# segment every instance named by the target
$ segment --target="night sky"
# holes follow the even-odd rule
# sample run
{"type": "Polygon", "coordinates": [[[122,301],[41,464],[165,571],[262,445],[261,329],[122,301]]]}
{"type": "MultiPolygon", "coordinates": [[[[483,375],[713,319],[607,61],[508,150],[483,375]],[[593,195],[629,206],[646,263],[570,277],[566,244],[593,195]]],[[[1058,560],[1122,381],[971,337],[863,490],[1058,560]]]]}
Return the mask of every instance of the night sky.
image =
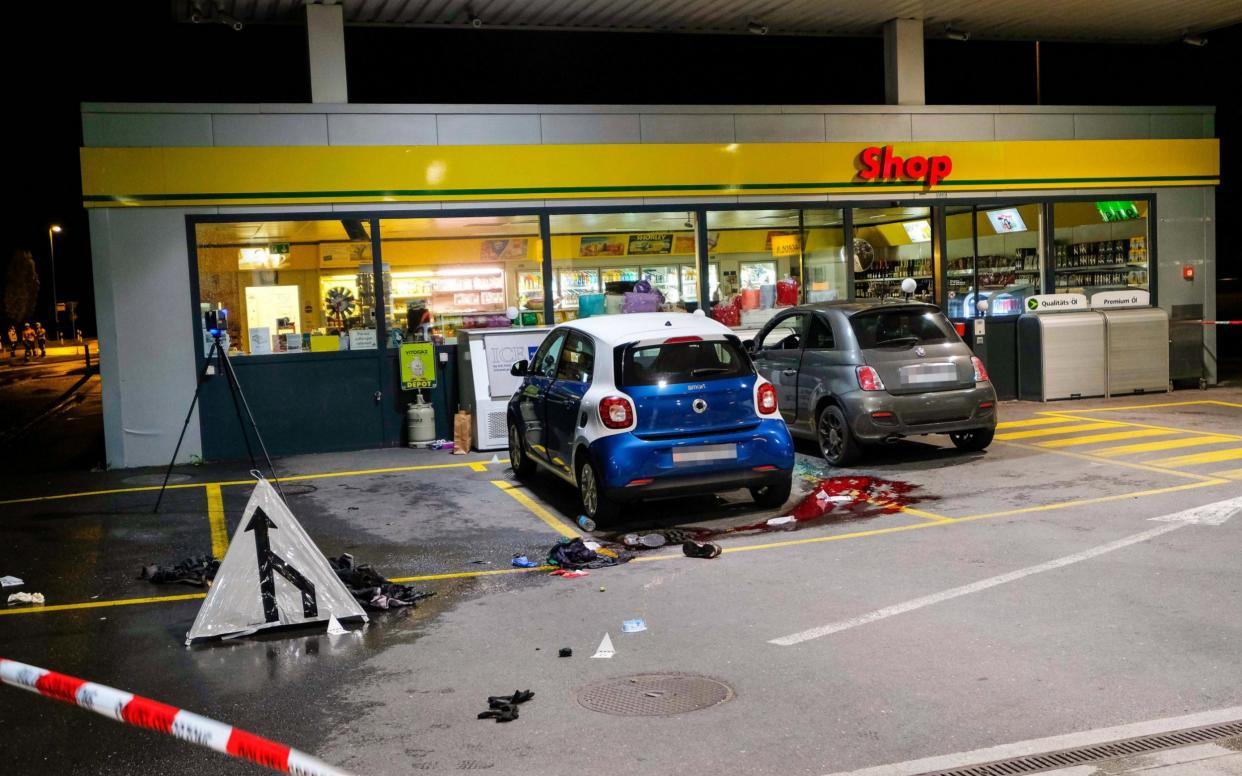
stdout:
{"type": "MultiPolygon", "coordinates": [[[[0,250],[31,249],[45,282],[40,306],[49,311],[47,225],[62,223],[66,231],[57,238],[57,283],[61,298],[81,300],[85,317],[91,317],[90,264],[86,217],[80,202],[78,151],[81,142],[79,103],[92,101],[309,102],[305,33],[301,26],[248,26],[238,33],[223,25],[174,23],[167,0],[136,0],[124,3],[11,3],[2,34],[10,107],[6,117],[10,164],[0,250]]],[[[350,99],[356,102],[860,104],[883,103],[883,63],[881,39],[527,32],[463,29],[346,28],[350,99]]],[[[1242,26],[1208,34],[1210,45],[1199,49],[1179,43],[1152,46],[1046,43],[1041,44],[1043,104],[1215,105],[1223,166],[1217,209],[1224,221],[1242,205],[1242,135],[1238,79],[1242,69],[1242,26]]],[[[925,47],[928,103],[935,104],[1031,104],[1036,102],[1033,43],[927,40],[925,47]]],[[[1217,253],[1223,278],[1242,274],[1236,259],[1242,240],[1233,228],[1218,231],[1217,253]]],[[[1242,297],[1242,283],[1222,281],[1222,299],[1242,297]]]]}

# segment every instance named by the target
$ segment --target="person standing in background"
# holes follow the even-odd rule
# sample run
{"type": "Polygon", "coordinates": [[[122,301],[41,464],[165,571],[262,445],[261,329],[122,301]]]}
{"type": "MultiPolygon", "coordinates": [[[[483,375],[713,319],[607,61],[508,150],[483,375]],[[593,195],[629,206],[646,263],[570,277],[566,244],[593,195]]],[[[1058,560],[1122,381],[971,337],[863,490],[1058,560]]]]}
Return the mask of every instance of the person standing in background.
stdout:
{"type": "Polygon", "coordinates": [[[18,341],[18,335],[15,326],[10,326],[7,335],[6,344],[10,353],[10,359],[15,358],[18,341]]]}
{"type": "Polygon", "coordinates": [[[24,325],[22,333],[22,342],[24,349],[24,360],[28,362],[33,356],[35,350],[36,338],[34,330],[27,321],[24,325]]]}
{"type": "Polygon", "coordinates": [[[39,357],[46,357],[46,349],[47,333],[40,321],[35,323],[35,332],[36,340],[39,351],[39,357]]]}

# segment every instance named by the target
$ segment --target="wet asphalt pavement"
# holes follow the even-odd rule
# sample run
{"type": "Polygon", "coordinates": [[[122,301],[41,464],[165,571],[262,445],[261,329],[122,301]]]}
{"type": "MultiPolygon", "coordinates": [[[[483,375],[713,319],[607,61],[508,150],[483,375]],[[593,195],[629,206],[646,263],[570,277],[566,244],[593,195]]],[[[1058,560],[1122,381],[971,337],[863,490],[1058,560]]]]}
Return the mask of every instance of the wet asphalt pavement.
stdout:
{"type": "MultiPolygon", "coordinates": [[[[744,492],[644,505],[613,530],[686,528],[721,532],[726,554],[715,560],[685,559],[676,547],[649,551],[634,562],[571,581],[509,569],[514,552],[541,559],[560,534],[493,481],[512,482],[512,472],[490,457],[390,449],[279,460],[279,472],[298,475],[473,462],[470,466],[304,479],[284,483],[291,510],[327,555],[349,552],[392,578],[459,575],[410,583],[437,593],[413,611],[380,613],[348,635],[331,637],[315,629],[185,648],[182,640],[200,605],[199,599],[6,615],[0,606],[0,655],[139,693],[276,739],[360,774],[586,771],[596,775],[711,771],[820,774],[1081,729],[1242,703],[1237,551],[1242,537],[1242,516],[1218,527],[1190,527],[1090,561],[787,648],[769,640],[1084,550],[1153,527],[1148,518],[1242,494],[1242,481],[1214,474],[1242,463],[1160,464],[1181,450],[1108,457],[1091,444],[1039,447],[1044,442],[1098,434],[1163,427],[1240,436],[1208,450],[1242,448],[1242,392],[1209,391],[1068,405],[1006,404],[1002,419],[1033,419],[1040,412],[1206,399],[1222,403],[1115,412],[1116,427],[1000,441],[984,454],[960,454],[941,440],[896,444],[849,472],[829,471],[803,447],[798,491],[834,475],[870,475],[909,485],[919,515],[877,508],[840,511],[788,533],[726,532],[789,511],[758,511],[744,492]],[[671,717],[619,717],[583,710],[576,694],[597,681],[648,672],[698,673],[729,683],[737,697],[715,708],[671,717]],[[475,720],[489,696],[529,688],[537,694],[512,724],[475,720]],[[610,661],[589,658],[606,632],[618,650],[610,661]],[[648,631],[622,635],[621,621],[644,618],[648,631]]],[[[201,593],[197,588],[137,580],[139,568],[211,551],[205,491],[194,483],[245,479],[245,467],[214,465],[181,469],[157,516],[152,490],[0,505],[0,573],[22,577],[54,605],[201,593]]],[[[257,773],[259,768],[9,688],[0,687],[5,773],[120,774],[257,773]]],[[[150,485],[158,473],[127,471],[0,479],[4,499],[150,485]]],[[[575,510],[572,490],[543,474],[519,490],[569,528],[575,510]]],[[[222,488],[228,532],[235,531],[250,489],[230,484],[222,488]]]]}

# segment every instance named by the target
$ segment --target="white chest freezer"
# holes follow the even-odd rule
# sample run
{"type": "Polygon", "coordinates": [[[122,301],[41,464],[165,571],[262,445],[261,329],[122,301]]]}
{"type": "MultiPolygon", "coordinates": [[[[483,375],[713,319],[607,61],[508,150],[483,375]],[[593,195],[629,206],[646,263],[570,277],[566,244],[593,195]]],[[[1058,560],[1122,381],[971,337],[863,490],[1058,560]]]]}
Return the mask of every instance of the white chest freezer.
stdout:
{"type": "Polygon", "coordinates": [[[506,449],[507,445],[507,404],[523,379],[510,374],[511,365],[520,360],[529,361],[552,327],[516,327],[487,329],[458,329],[459,402],[461,410],[471,413],[474,426],[473,435],[475,448],[482,451],[506,449]]]}

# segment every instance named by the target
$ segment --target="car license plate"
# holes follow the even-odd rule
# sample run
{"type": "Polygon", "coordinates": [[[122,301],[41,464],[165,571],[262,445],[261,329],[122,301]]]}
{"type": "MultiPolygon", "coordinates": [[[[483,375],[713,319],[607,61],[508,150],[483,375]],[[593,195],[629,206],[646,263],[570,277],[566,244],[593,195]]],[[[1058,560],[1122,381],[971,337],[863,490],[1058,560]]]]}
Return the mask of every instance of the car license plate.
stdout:
{"type": "Polygon", "coordinates": [[[902,384],[913,385],[929,383],[954,382],[957,378],[957,370],[955,365],[951,363],[944,363],[940,364],[921,364],[901,367],[900,372],[902,384]]]}
{"type": "Polygon", "coordinates": [[[673,464],[696,464],[727,460],[735,460],[737,456],[737,444],[722,444],[720,445],[705,445],[692,447],[676,448],[672,451],[673,464]]]}

